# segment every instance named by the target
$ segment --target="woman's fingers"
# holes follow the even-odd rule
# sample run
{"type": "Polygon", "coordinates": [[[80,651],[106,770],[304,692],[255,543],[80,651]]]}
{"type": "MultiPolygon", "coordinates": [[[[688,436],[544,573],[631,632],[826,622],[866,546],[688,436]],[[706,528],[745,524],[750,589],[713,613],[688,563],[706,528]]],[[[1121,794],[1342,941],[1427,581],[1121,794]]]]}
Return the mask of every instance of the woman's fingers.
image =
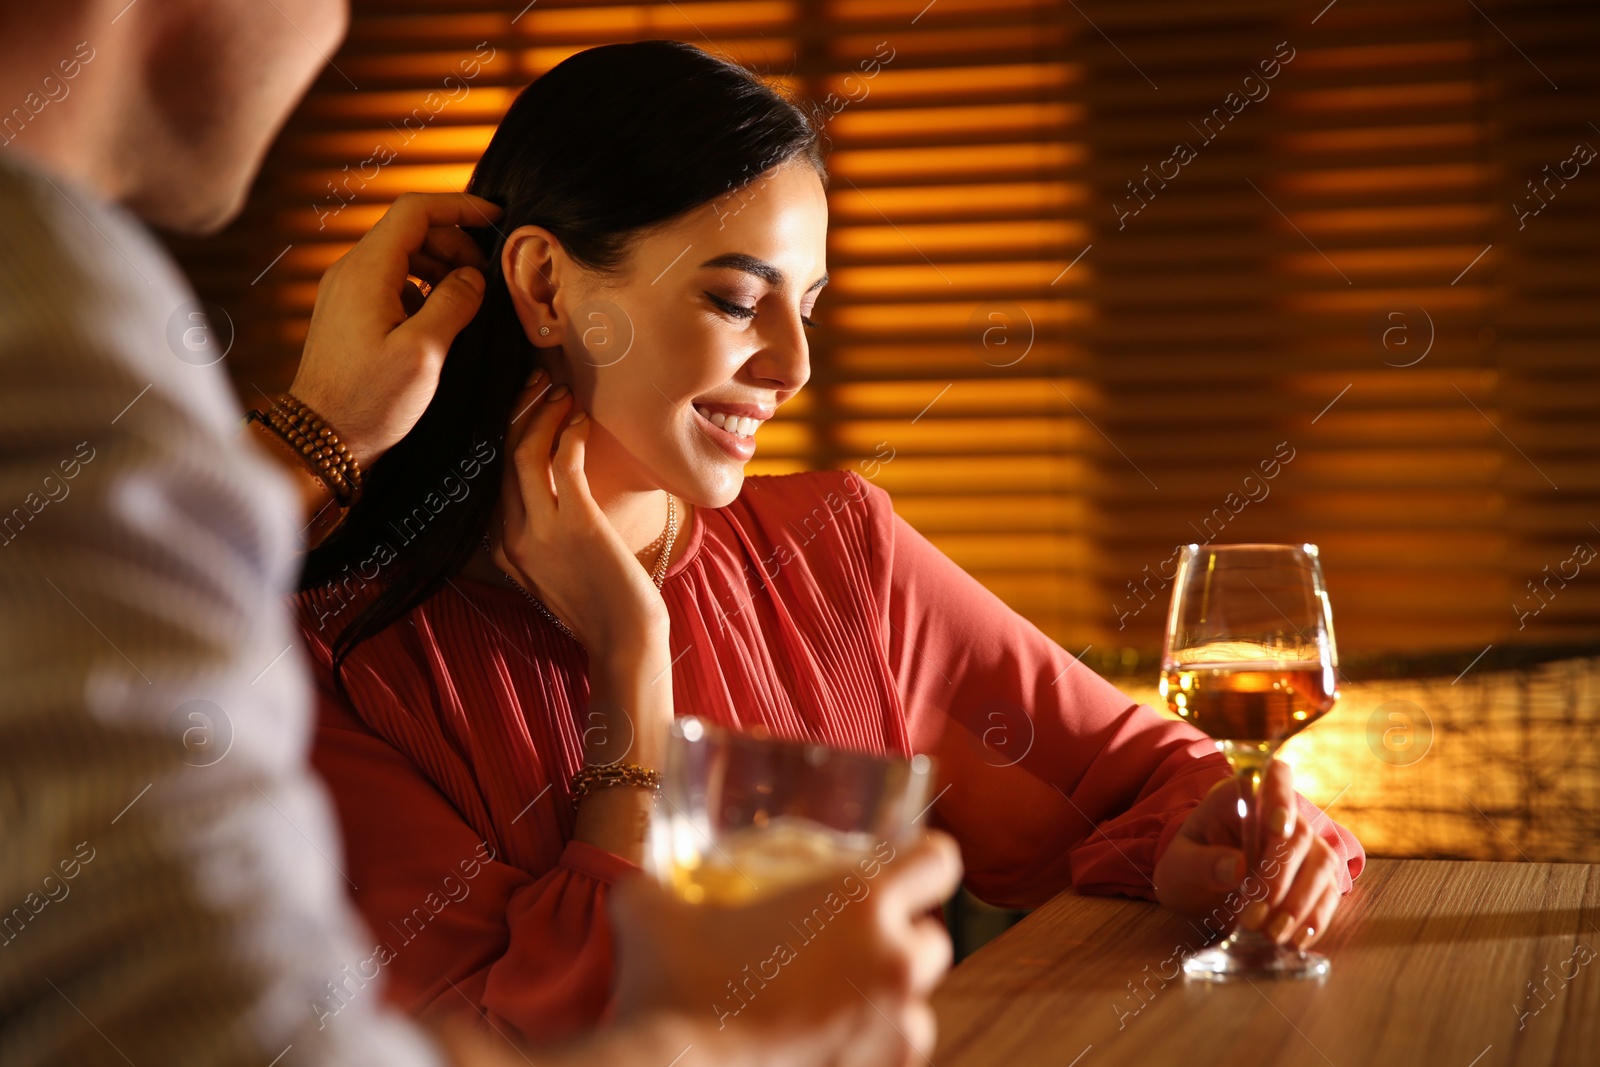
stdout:
{"type": "Polygon", "coordinates": [[[557,435],[574,402],[569,387],[557,384],[553,388],[537,392],[526,410],[526,424],[511,454],[522,497],[523,506],[533,525],[540,529],[548,529],[557,509],[557,487],[553,477],[551,455],[557,435]]]}
{"type": "Polygon", "coordinates": [[[1261,892],[1253,895],[1253,902],[1241,912],[1240,923],[1249,929],[1261,929],[1280,915],[1283,902],[1289,894],[1309,853],[1317,839],[1308,826],[1298,822],[1287,841],[1264,842],[1255,867],[1255,873],[1263,887],[1261,892]]]}
{"type": "Polygon", "coordinates": [[[560,421],[555,454],[551,457],[551,472],[554,480],[556,499],[582,507],[591,503],[584,465],[587,436],[591,425],[585,412],[577,409],[560,421]]]}
{"type": "Polygon", "coordinates": [[[1296,930],[1290,937],[1290,943],[1301,949],[1305,949],[1316,943],[1326,931],[1338,907],[1342,895],[1336,877],[1327,887],[1309,915],[1302,916],[1296,930]]]}
{"type": "Polygon", "coordinates": [[[1294,832],[1297,812],[1297,799],[1293,788],[1292,769],[1289,764],[1275,759],[1269,762],[1258,791],[1257,804],[1262,830],[1261,850],[1264,855],[1269,853],[1275,844],[1289,839],[1294,832]]]}
{"type": "Polygon", "coordinates": [[[516,573],[518,569],[510,564],[504,531],[524,529],[527,514],[521,468],[523,462],[518,457],[520,447],[533,420],[534,413],[550,392],[549,376],[543,368],[535,368],[514,403],[503,446],[505,458],[501,472],[501,490],[498,508],[501,520],[501,534],[497,543],[492,539],[494,560],[501,569],[516,573]]]}
{"type": "Polygon", "coordinates": [[[1293,882],[1284,898],[1261,928],[1263,933],[1281,943],[1298,933],[1312,917],[1330,887],[1337,889],[1336,858],[1331,848],[1319,838],[1312,837],[1305,856],[1296,871],[1293,882]]]}
{"type": "Polygon", "coordinates": [[[1244,877],[1244,859],[1242,851],[1235,846],[1202,844],[1181,831],[1173,837],[1156,865],[1153,876],[1157,899],[1168,908],[1185,915],[1203,915],[1211,912],[1224,902],[1229,893],[1237,889],[1244,877]]]}

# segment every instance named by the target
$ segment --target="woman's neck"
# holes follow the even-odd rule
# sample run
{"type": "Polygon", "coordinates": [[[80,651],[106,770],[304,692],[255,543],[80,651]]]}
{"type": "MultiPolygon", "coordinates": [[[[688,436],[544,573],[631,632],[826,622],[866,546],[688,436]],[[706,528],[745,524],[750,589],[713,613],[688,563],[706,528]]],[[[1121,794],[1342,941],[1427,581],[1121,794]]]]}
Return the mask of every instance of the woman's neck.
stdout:
{"type": "MultiPolygon", "coordinates": [[[[584,474],[591,496],[629,550],[648,569],[654,567],[659,557],[662,537],[668,520],[668,493],[658,488],[640,488],[649,484],[649,477],[633,457],[608,435],[592,431],[585,451],[584,474]]],[[[688,540],[692,508],[681,498],[674,497],[678,531],[671,558],[675,560],[688,540]]]]}
{"type": "MultiPolygon", "coordinates": [[[[632,553],[647,567],[653,567],[659,558],[668,519],[668,493],[658,489],[606,493],[591,485],[591,493],[603,513],[632,553]]],[[[677,533],[671,558],[676,558],[687,541],[686,535],[692,508],[680,498],[673,497],[676,514],[677,533]]]]}
{"type": "MultiPolygon", "coordinates": [[[[624,543],[647,570],[655,568],[662,548],[658,543],[665,528],[667,513],[667,494],[660,490],[607,491],[606,487],[591,485],[591,494],[607,520],[618,532],[624,543]]],[[[689,544],[693,523],[699,521],[694,508],[680,497],[674,497],[677,523],[677,531],[667,566],[681,557],[689,544]]],[[[494,584],[503,583],[503,576],[487,555],[479,550],[461,570],[465,576],[494,584]]]]}

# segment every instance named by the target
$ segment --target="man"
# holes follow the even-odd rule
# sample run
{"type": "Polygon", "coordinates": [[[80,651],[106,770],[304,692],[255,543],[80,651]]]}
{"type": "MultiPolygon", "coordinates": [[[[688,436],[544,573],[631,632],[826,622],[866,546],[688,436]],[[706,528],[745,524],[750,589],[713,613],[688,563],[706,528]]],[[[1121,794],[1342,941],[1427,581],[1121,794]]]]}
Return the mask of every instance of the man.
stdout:
{"type": "MultiPolygon", "coordinates": [[[[47,8],[0,0],[0,680],[0,1064],[478,1064],[523,1062],[522,1054],[465,1029],[435,1039],[382,1009],[375,985],[349,981],[348,966],[364,956],[326,798],[306,767],[310,690],[301,654],[280,603],[296,567],[295,489],[237,428],[240,411],[214,355],[193,340],[206,325],[191,291],[140,221],[188,232],[212,232],[236,213],[268,144],[345,31],[346,5],[318,0],[61,0],[47,8]],[[310,1009],[341,990],[336,1017],[310,1009]]],[[[720,913],[680,906],[637,881],[620,894],[618,1024],[580,1045],[539,1052],[545,1063],[893,1062],[932,1048],[926,995],[948,962],[948,943],[918,916],[954,886],[960,866],[946,837],[905,852],[833,941],[806,947],[768,998],[718,1030],[711,1002],[747,962],[767,956],[781,918],[807,910],[828,888],[812,885],[758,908],[720,913]]],[[[387,411],[415,409],[453,335],[477,307],[470,267],[446,277],[412,320],[351,326],[356,357],[396,361],[409,372],[361,380],[363,397],[387,411]]],[[[425,222],[390,226],[372,254],[404,257],[424,241],[440,208],[410,202],[425,222]]]]}

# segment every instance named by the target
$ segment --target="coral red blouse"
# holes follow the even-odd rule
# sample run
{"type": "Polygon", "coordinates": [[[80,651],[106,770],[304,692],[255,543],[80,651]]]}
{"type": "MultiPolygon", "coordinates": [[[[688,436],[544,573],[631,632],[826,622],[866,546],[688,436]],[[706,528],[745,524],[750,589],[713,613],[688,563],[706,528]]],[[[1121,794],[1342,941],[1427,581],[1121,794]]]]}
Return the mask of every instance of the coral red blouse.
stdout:
{"type": "MultiPolygon", "coordinates": [[[[775,734],[876,752],[933,754],[941,776],[929,820],[959,839],[971,891],[1000,906],[1034,907],[1063,890],[1153,898],[1153,867],[1185,816],[1227,768],[1211,741],[1191,726],[1136,704],[1004,604],[894,513],[887,492],[849,471],[749,477],[733,504],[698,511],[687,549],[668,571],[662,590],[670,615],[675,709],[733,727],[766,726],[775,734]]],[[[334,795],[344,833],[348,877],[374,937],[373,954],[351,968],[363,980],[384,972],[388,996],[417,1015],[482,1007],[501,1028],[543,1042],[595,1025],[608,1005],[612,955],[604,904],[609,883],[637,869],[619,856],[570,839],[576,810],[566,782],[581,765],[581,718],[587,695],[586,655],[512,588],[458,577],[409,615],[355,650],[344,670],[353,705],[336,696],[329,669],[331,640],[376,589],[351,580],[295,598],[320,692],[314,758],[334,795]]],[[[1351,833],[1325,819],[1322,834],[1344,860],[1345,890],[1365,860],[1351,833]]],[[[1318,814],[1302,797],[1302,817],[1318,814]]]]}

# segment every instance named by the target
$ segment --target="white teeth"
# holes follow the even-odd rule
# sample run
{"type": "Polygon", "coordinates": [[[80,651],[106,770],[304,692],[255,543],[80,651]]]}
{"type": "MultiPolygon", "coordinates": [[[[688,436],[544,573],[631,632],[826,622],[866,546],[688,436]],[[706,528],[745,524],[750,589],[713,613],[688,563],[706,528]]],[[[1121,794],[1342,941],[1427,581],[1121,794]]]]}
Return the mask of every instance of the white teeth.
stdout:
{"type": "Polygon", "coordinates": [[[714,425],[738,436],[751,437],[762,424],[762,420],[740,416],[732,416],[719,412],[714,412],[704,407],[696,406],[696,411],[714,425]]]}

